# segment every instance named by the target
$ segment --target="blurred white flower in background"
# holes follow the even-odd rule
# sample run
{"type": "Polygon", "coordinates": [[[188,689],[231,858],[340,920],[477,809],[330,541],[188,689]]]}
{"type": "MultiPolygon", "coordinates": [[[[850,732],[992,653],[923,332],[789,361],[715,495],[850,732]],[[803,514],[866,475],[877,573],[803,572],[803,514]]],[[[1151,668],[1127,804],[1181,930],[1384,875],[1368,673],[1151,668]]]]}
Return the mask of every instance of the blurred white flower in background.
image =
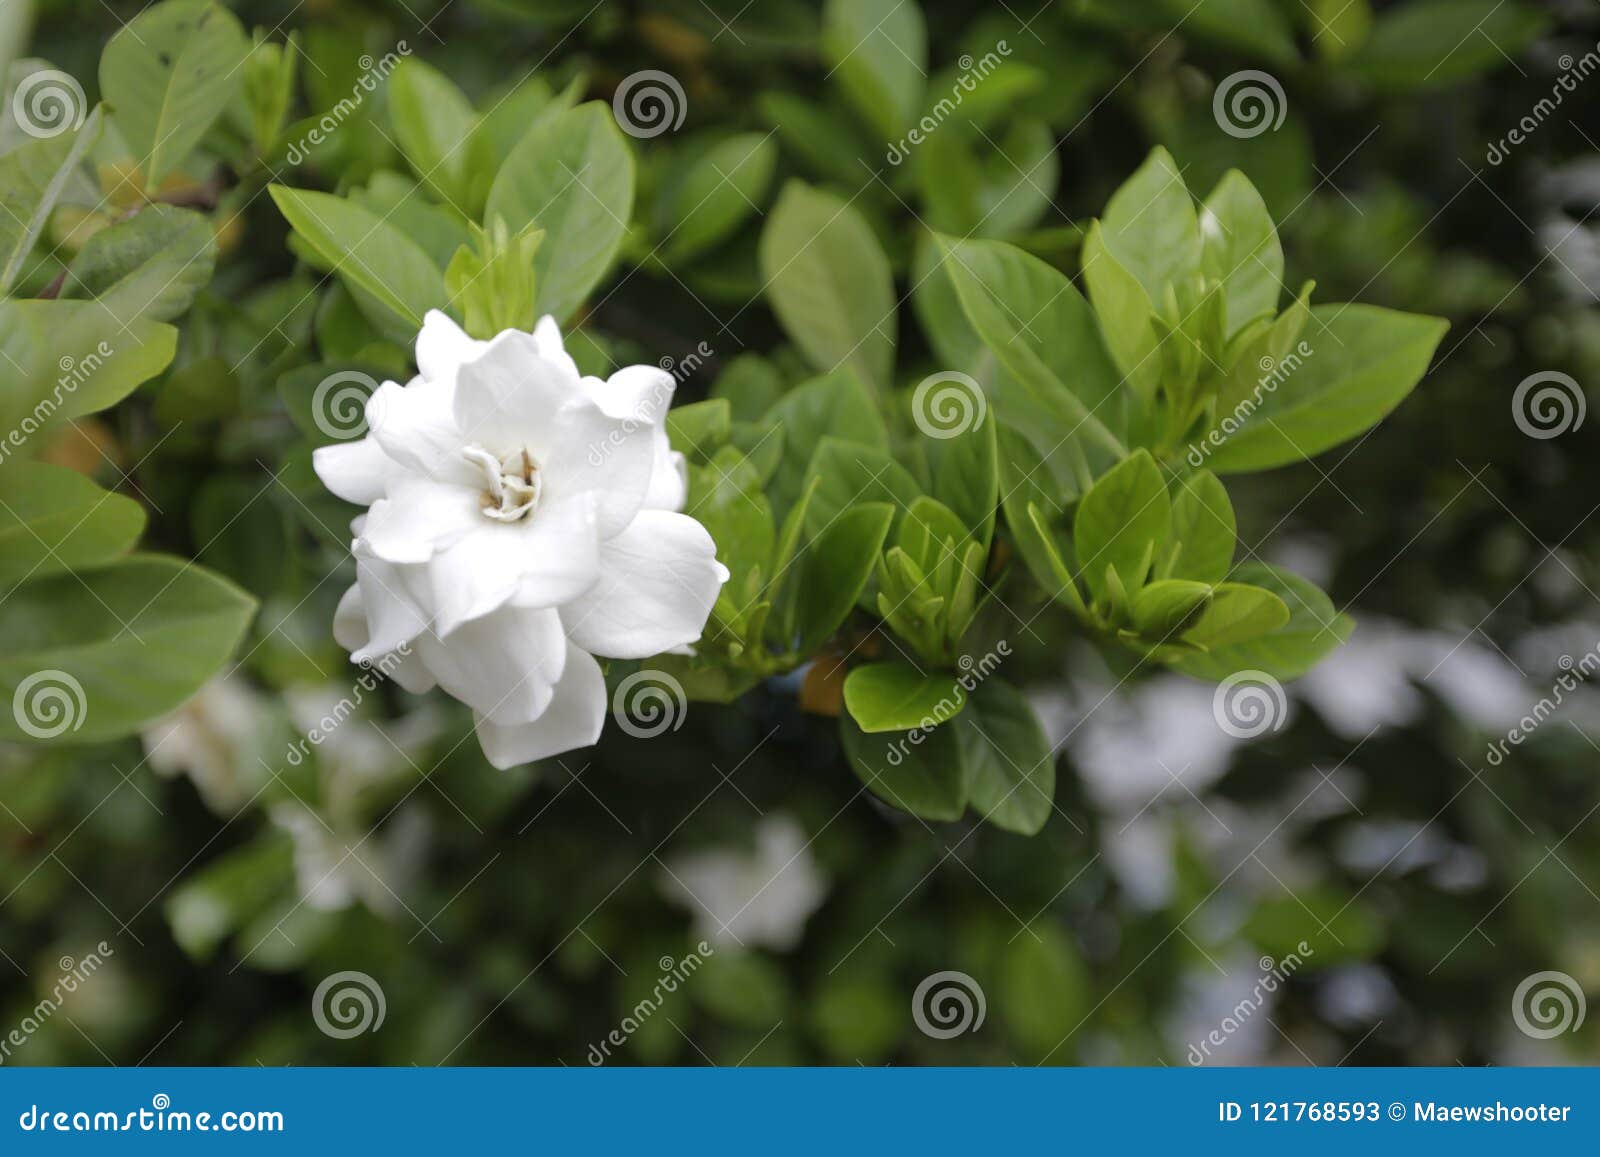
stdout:
{"type": "Polygon", "coordinates": [[[669,447],[663,423],[676,382],[656,366],[628,366],[605,380],[581,376],[549,316],[531,334],[509,329],[488,342],[470,339],[450,318],[430,311],[417,342],[418,375],[406,387],[386,381],[367,403],[368,436],[315,451],[316,472],[336,495],[370,509],[353,523],[357,581],[340,602],[333,633],[357,661],[378,662],[407,646],[405,657],[383,668],[414,693],[438,686],[474,709],[479,739],[490,762],[503,769],[596,742],[608,705],[596,657],[639,660],[698,641],[727,571],[715,558],[715,546],[702,524],[684,514],[684,462],[669,447]]]}
{"type": "Polygon", "coordinates": [[[241,677],[222,675],[212,679],[173,712],[149,725],[139,733],[149,766],[163,777],[189,776],[208,808],[220,815],[231,816],[247,804],[271,777],[261,761],[282,756],[282,746],[273,742],[284,731],[274,723],[266,699],[241,677]]]}
{"type": "Polygon", "coordinates": [[[755,824],[755,849],[714,849],[682,854],[667,861],[659,882],[664,895],[695,913],[695,934],[717,945],[763,946],[779,951],[788,951],[800,943],[807,918],[821,905],[829,887],[810,852],[804,828],[788,814],[773,813],[755,824]]]}

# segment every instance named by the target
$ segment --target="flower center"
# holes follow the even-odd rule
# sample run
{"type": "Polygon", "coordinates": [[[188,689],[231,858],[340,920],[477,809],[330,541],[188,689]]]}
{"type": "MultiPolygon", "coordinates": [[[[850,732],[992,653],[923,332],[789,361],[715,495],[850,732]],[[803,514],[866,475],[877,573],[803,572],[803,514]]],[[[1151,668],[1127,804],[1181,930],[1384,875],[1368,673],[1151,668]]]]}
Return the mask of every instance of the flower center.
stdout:
{"type": "Polygon", "coordinates": [[[542,486],[538,467],[525,448],[499,458],[480,445],[470,445],[463,450],[464,457],[480,470],[486,486],[480,497],[482,512],[489,519],[501,522],[515,522],[529,515],[537,506],[542,486]]]}

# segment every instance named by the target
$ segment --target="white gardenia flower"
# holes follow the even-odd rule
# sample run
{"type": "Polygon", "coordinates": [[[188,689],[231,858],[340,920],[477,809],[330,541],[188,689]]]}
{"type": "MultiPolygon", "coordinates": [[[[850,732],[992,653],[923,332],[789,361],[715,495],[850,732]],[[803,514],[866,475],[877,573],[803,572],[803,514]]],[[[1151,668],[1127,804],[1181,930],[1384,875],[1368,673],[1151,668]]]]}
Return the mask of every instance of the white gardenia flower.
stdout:
{"type": "Polygon", "coordinates": [[[544,317],[532,334],[508,329],[489,341],[474,341],[444,314],[428,313],[416,347],[419,374],[406,386],[387,381],[369,398],[365,438],[316,450],[314,468],[334,494],[370,509],[353,522],[357,582],[340,601],[333,634],[358,662],[379,664],[409,691],[422,692],[436,685],[474,709],[480,742],[491,763],[503,769],[597,742],[608,697],[597,657],[635,660],[686,647],[698,639],[728,571],[715,559],[715,545],[702,524],[680,512],[686,491],[683,457],[671,451],[663,425],[675,381],[654,366],[628,366],[605,380],[580,375],[552,318],[544,317]]]}

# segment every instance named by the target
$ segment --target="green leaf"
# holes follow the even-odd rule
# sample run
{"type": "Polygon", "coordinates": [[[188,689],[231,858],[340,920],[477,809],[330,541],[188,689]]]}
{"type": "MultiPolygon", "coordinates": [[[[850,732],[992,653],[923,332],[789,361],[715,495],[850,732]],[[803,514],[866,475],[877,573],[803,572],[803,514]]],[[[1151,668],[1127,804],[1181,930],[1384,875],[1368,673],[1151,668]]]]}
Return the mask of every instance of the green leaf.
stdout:
{"type": "Polygon", "coordinates": [[[1151,582],[1134,597],[1131,608],[1132,623],[1140,636],[1151,640],[1166,641],[1184,633],[1208,607],[1212,597],[1212,587],[1206,583],[1183,579],[1168,579],[1151,582]]]}
{"type": "Polygon", "coordinates": [[[1042,828],[1051,815],[1055,786],[1055,754],[1029,703],[1017,689],[992,674],[979,683],[969,697],[966,711],[954,722],[960,742],[967,797],[975,810],[987,821],[1006,830],[1032,836],[1042,828]]]}
{"type": "Polygon", "coordinates": [[[633,208],[635,173],[633,156],[605,103],[592,101],[535,124],[510,152],[489,190],[485,212],[487,221],[502,216],[514,234],[531,222],[546,230],[546,238],[535,257],[538,310],[564,322],[610,271],[626,233],[633,208]]]}
{"type": "Polygon", "coordinates": [[[477,118],[470,101],[448,77],[416,57],[406,57],[395,68],[386,82],[389,114],[399,146],[418,178],[444,200],[466,203],[469,199],[466,184],[470,145],[477,118]]]}
{"type": "Polygon", "coordinates": [[[99,78],[104,99],[115,109],[117,126],[152,188],[189,156],[214,121],[226,110],[244,77],[245,62],[252,46],[237,18],[210,0],[165,0],[144,10],[112,37],[101,56],[99,78]]]}
{"type": "Polygon", "coordinates": [[[1364,432],[1391,411],[1420,382],[1448,325],[1445,320],[1362,305],[1329,305],[1314,307],[1300,347],[1306,351],[1291,368],[1283,358],[1276,376],[1282,380],[1263,395],[1260,403],[1209,457],[1208,466],[1220,473],[1260,470],[1304,460],[1364,432]]]}
{"type": "Polygon", "coordinates": [[[1274,592],[1288,608],[1288,620],[1276,630],[1248,641],[1212,648],[1209,653],[1187,657],[1175,665],[1179,670],[1198,678],[1221,680],[1240,670],[1261,670],[1284,682],[1300,677],[1349,637],[1355,627],[1352,618],[1337,611],[1326,594],[1301,576],[1265,564],[1251,563],[1240,565],[1233,574],[1238,581],[1274,592]]]}
{"type": "Polygon", "coordinates": [[[1091,983],[1081,952],[1056,924],[1036,922],[1019,932],[1005,949],[997,1002],[1009,1037],[1024,1056],[1042,1061],[1061,1057],[1061,1049],[1092,1010],[1091,983]]]}
{"type": "Polygon", "coordinates": [[[684,263],[729,238],[763,204],[777,165],[778,147],[771,134],[745,133],[728,136],[695,155],[684,172],[673,181],[660,199],[663,259],[672,264],[684,263]]]}
{"type": "Polygon", "coordinates": [[[881,449],[887,447],[888,437],[884,421],[869,391],[851,369],[842,369],[801,384],[782,397],[762,420],[763,441],[779,440],[784,452],[773,478],[771,490],[776,507],[784,511],[798,498],[808,473],[815,450],[827,435],[852,443],[881,449]]]}
{"type": "Polygon", "coordinates": [[[204,480],[190,502],[189,521],[199,560],[259,598],[268,598],[277,590],[292,558],[283,514],[275,504],[275,485],[265,494],[257,478],[237,474],[218,474],[204,480]]]}
{"type": "Polygon", "coordinates": [[[1225,487],[1211,472],[1203,470],[1175,482],[1169,540],[1180,547],[1174,566],[1166,577],[1216,584],[1226,577],[1231,567],[1237,536],[1235,515],[1225,487]]]}
{"type": "Polygon", "coordinates": [[[92,298],[122,321],[142,317],[168,322],[184,314],[195,297],[211,280],[216,254],[215,232],[206,217],[189,209],[153,204],[126,221],[117,222],[94,234],[71,262],[61,295],[66,298],[92,298]]]}
{"type": "Polygon", "coordinates": [[[9,585],[31,578],[88,567],[108,560],[132,548],[145,527],[145,509],[130,498],[105,491],[88,478],[66,467],[34,462],[17,462],[0,469],[0,585],[9,585]]]}
{"type": "MultiPolygon", "coordinates": [[[[32,580],[15,589],[0,606],[0,698],[12,703],[30,678],[35,683],[21,692],[22,702],[49,707],[48,699],[36,699],[52,686],[71,694],[53,701],[66,712],[42,720],[62,741],[95,742],[127,735],[182,703],[230,658],[255,610],[254,600],[223,579],[183,559],[138,554],[102,569],[32,580]]],[[[0,714],[0,738],[22,740],[54,737],[28,734],[21,722],[41,723],[41,717],[26,710],[0,714]]]]}
{"type": "Polygon", "coordinates": [[[1161,378],[1160,338],[1153,322],[1154,308],[1148,294],[1137,278],[1106,249],[1102,224],[1097,221],[1092,223],[1086,236],[1081,257],[1084,280],[1109,351],[1118,369],[1148,406],[1154,400],[1161,378]]]}
{"type": "Polygon", "coordinates": [[[1284,274],[1284,259],[1276,228],[1261,196],[1247,178],[1237,170],[1230,170],[1204,202],[1199,218],[1203,245],[1202,260],[1206,276],[1222,281],[1226,305],[1227,333],[1230,337],[1248,321],[1276,309],[1284,274]]]}
{"type": "Polygon", "coordinates": [[[921,109],[927,69],[927,33],[922,13],[915,0],[828,0],[823,11],[822,45],[835,77],[863,117],[885,138],[895,138],[904,133],[921,109]]]}
{"type": "Polygon", "coordinates": [[[927,440],[933,478],[932,493],[964,523],[970,536],[987,548],[993,534],[1000,482],[997,443],[998,421],[989,414],[952,438],[927,440]]]}
{"type": "Polygon", "coordinates": [[[1245,642],[1277,630],[1289,621],[1289,611],[1283,600],[1270,590],[1236,582],[1225,582],[1214,587],[1209,605],[1183,636],[1183,641],[1212,650],[1245,642]]]}
{"type": "Polygon", "coordinates": [[[138,319],[126,324],[95,302],[48,300],[0,300],[0,364],[7,365],[7,373],[0,377],[0,428],[9,431],[1,445],[10,450],[18,449],[39,430],[109,407],[170,365],[176,347],[177,331],[169,325],[138,319]]]}
{"type": "Polygon", "coordinates": [[[863,503],[845,512],[810,542],[801,561],[801,583],[797,593],[796,625],[798,641],[795,649],[801,654],[809,654],[832,634],[844,621],[868,583],[892,521],[893,509],[888,503],[863,503]]]}
{"type": "Polygon", "coordinates": [[[895,521],[921,494],[915,479],[884,450],[844,440],[830,434],[818,444],[807,473],[809,478],[817,480],[817,488],[807,515],[808,532],[814,537],[846,511],[864,502],[886,503],[893,509],[895,521]]]}
{"type": "Polygon", "coordinates": [[[1099,598],[1107,595],[1105,569],[1114,568],[1123,587],[1130,593],[1137,592],[1147,578],[1143,569],[1154,547],[1159,548],[1169,537],[1172,506],[1158,467],[1147,451],[1141,449],[1101,477],[1080,501],[1074,519],[1074,548],[1080,574],[1099,598]]]}
{"type": "Polygon", "coordinates": [[[910,505],[898,528],[896,543],[924,573],[929,575],[954,552],[960,553],[969,542],[970,532],[959,516],[942,503],[928,496],[918,496],[910,505]]]}
{"type": "Polygon", "coordinates": [[[1121,379],[1104,347],[1092,310],[1064,274],[1012,245],[990,241],[957,241],[940,237],[945,263],[967,318],[993,356],[1045,405],[1058,411],[1067,429],[1078,430],[1119,456],[1126,450],[1110,426],[1118,421],[1109,403],[1121,379]]]}
{"type": "Polygon", "coordinates": [[[870,734],[919,728],[931,730],[960,713],[967,700],[965,690],[947,673],[925,674],[905,662],[891,661],[870,664],[853,669],[845,680],[843,691],[845,706],[861,729],[870,734]]]}
{"type": "Polygon", "coordinates": [[[0,296],[10,291],[47,222],[69,178],[82,163],[86,152],[97,142],[102,126],[102,111],[96,107],[82,126],[47,139],[27,141],[0,158],[0,200],[7,210],[0,214],[0,296]]]}
{"type": "Polygon", "coordinates": [[[840,717],[840,737],[851,767],[869,790],[889,804],[926,820],[953,821],[959,819],[967,806],[961,747],[954,726],[869,735],[849,716],[840,717]]]}
{"type": "Polygon", "coordinates": [[[728,403],[721,399],[708,399],[701,402],[673,408],[667,413],[666,422],[670,445],[692,461],[705,461],[729,440],[731,432],[731,410],[728,403]]]}
{"type": "Polygon", "coordinates": [[[848,365],[865,381],[886,389],[890,382],[896,346],[897,309],[890,265],[875,235],[856,208],[832,194],[795,181],[788,182],[768,216],[758,245],[761,274],[771,306],[788,335],[817,369],[825,372],[848,365]]]}
{"type": "Polygon", "coordinates": [[[1170,18],[1180,22],[1182,31],[1222,46],[1251,53],[1276,64],[1293,65],[1299,58],[1292,29],[1287,18],[1273,0],[1159,0],[1170,18]]]}
{"type": "Polygon", "coordinates": [[[283,215],[329,269],[338,274],[351,289],[367,295],[412,332],[420,330],[427,310],[445,308],[448,298],[441,270],[405,233],[362,206],[330,194],[271,185],[269,190],[283,215]]]}
{"type": "Polygon", "coordinates": [[[1176,164],[1166,150],[1158,147],[1110,199],[1100,223],[1105,247],[1140,283],[1153,303],[1162,303],[1168,283],[1178,287],[1181,303],[1186,289],[1201,272],[1201,235],[1195,207],[1176,164]]]}
{"type": "Polygon", "coordinates": [[[1505,65],[1545,32],[1550,20],[1534,7],[1511,0],[1414,0],[1385,11],[1372,25],[1362,45],[1343,59],[1340,71],[1363,80],[1377,88],[1389,91],[1410,91],[1441,87],[1505,65]]]}

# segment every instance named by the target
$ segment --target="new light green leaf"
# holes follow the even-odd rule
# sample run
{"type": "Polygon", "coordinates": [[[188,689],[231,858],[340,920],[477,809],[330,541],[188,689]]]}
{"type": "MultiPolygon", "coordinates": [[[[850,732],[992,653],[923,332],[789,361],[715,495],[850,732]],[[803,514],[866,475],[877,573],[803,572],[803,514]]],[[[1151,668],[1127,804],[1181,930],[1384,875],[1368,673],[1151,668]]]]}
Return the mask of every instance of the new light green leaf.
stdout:
{"type": "Polygon", "coordinates": [[[1180,303],[1185,301],[1184,292],[1201,271],[1201,236],[1195,207],[1175,161],[1165,149],[1157,147],[1134,174],[1111,196],[1100,222],[1106,249],[1139,280],[1152,303],[1162,303],[1168,283],[1178,287],[1180,303]]]}
{"type": "Polygon", "coordinates": [[[1350,616],[1338,612],[1327,595],[1309,581],[1291,572],[1261,563],[1246,563],[1235,569],[1234,576],[1238,581],[1275,593],[1288,609],[1288,620],[1271,632],[1243,642],[1214,648],[1208,653],[1190,656],[1175,665],[1179,670],[1199,678],[1220,680],[1239,670],[1259,669],[1283,681],[1299,678],[1350,637],[1355,625],[1350,616]]]}
{"type": "Polygon", "coordinates": [[[252,46],[238,19],[211,0],[166,0],[144,10],[114,35],[101,56],[99,78],[104,99],[115,109],[117,125],[152,188],[189,156],[213,123],[224,112],[244,78],[244,64],[252,46]]]}
{"type": "Polygon", "coordinates": [[[1284,276],[1284,258],[1278,235],[1265,202],[1250,181],[1238,170],[1230,170],[1206,199],[1199,216],[1202,239],[1202,260],[1206,276],[1222,281],[1226,306],[1227,334],[1231,336],[1250,320],[1276,309],[1284,276]]]}
{"type": "Polygon", "coordinates": [[[1159,469],[1147,451],[1141,449],[1101,477],[1080,501],[1074,519],[1074,550],[1081,575],[1098,597],[1106,594],[1105,570],[1113,567],[1128,593],[1136,592],[1147,577],[1141,567],[1169,539],[1171,503],[1159,469]]]}

